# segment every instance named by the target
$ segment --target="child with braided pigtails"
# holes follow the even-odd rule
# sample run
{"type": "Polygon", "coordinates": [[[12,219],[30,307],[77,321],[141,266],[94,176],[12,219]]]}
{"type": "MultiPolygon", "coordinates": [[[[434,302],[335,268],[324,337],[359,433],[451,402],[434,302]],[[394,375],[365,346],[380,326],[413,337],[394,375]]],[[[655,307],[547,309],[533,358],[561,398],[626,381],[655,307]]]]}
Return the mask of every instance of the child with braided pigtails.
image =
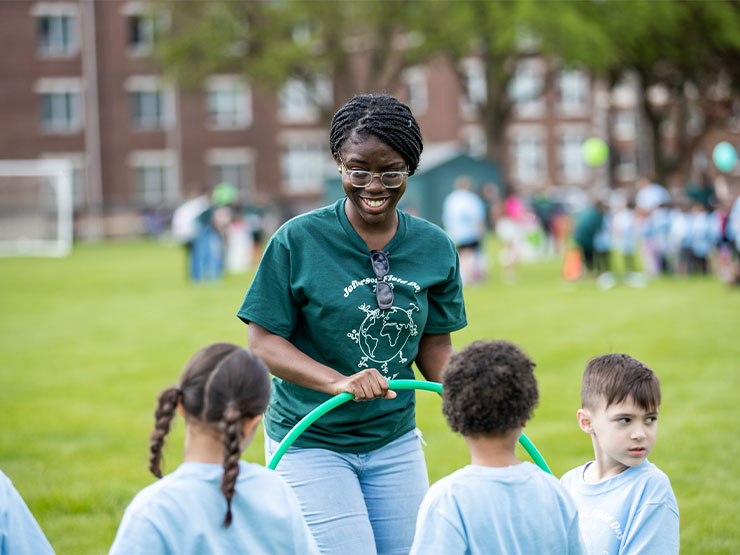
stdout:
{"type": "Polygon", "coordinates": [[[125,512],[110,553],[229,553],[244,552],[267,553],[317,553],[316,545],[303,518],[294,494],[278,475],[258,465],[240,461],[241,454],[252,440],[270,396],[270,378],[264,363],[253,353],[230,343],[214,343],[198,351],[187,364],[178,387],[171,387],[161,392],[155,414],[155,428],[150,437],[150,471],[161,480],[139,491],[125,512]],[[176,411],[186,418],[184,461],[174,472],[162,478],[161,465],[163,444],[176,411]]]}

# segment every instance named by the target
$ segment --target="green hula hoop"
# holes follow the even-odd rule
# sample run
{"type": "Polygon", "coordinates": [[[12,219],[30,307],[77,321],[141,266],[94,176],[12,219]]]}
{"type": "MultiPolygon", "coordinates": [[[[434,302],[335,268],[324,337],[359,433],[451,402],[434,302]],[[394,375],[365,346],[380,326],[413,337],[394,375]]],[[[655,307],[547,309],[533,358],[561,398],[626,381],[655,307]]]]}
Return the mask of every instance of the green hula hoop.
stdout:
{"type": "MultiPolygon", "coordinates": [[[[342,404],[353,399],[354,395],[347,392],[343,392],[329,399],[311,411],[297,423],[283,439],[268,464],[267,468],[274,470],[286,451],[307,428],[320,417],[342,404]]],[[[440,383],[427,381],[404,379],[388,380],[389,388],[395,390],[408,389],[425,390],[442,394],[442,387],[440,383]]],[[[547,473],[552,473],[544,458],[526,435],[522,433],[518,441],[532,459],[534,463],[547,473]]]]}

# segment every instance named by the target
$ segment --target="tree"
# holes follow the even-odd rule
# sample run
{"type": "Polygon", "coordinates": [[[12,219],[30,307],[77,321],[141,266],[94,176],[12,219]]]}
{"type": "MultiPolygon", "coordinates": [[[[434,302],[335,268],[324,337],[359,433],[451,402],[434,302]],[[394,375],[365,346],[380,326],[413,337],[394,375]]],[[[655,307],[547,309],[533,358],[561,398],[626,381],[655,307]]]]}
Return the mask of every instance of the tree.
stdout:
{"type": "MultiPolygon", "coordinates": [[[[462,60],[473,55],[481,60],[484,74],[485,92],[476,105],[486,137],[487,158],[503,166],[506,129],[511,119],[514,105],[510,89],[519,62],[526,57],[545,56],[549,61],[580,60],[578,53],[588,50],[592,67],[606,67],[610,44],[603,40],[595,23],[583,13],[579,2],[544,2],[533,0],[522,0],[507,2],[484,2],[477,0],[460,0],[453,2],[429,2],[417,26],[427,41],[429,51],[438,52],[447,58],[456,69],[462,90],[466,90],[468,79],[462,68],[462,60]]],[[[545,95],[553,84],[552,73],[548,72],[544,80],[544,85],[536,94],[545,95]]],[[[549,63],[548,68],[555,68],[558,63],[549,63]]]]}
{"type": "Polygon", "coordinates": [[[665,183],[671,174],[677,178],[687,179],[694,153],[712,131],[723,126],[732,108],[733,94],[740,86],[740,10],[736,2],[720,0],[708,2],[677,1],[669,2],[618,2],[584,3],[576,6],[591,26],[600,29],[609,43],[607,63],[595,63],[589,55],[573,56],[587,66],[606,75],[612,85],[631,72],[638,77],[641,109],[649,125],[653,167],[657,181],[665,183]],[[674,129],[675,141],[665,142],[663,130],[667,125],[674,129]]]}
{"type": "Polygon", "coordinates": [[[219,72],[238,72],[254,85],[273,91],[293,78],[310,85],[317,76],[331,76],[334,89],[333,104],[327,106],[316,99],[326,119],[353,94],[375,90],[393,90],[403,70],[426,59],[432,54],[418,34],[414,34],[407,22],[418,20],[425,4],[400,0],[337,2],[333,1],[235,2],[220,0],[159,0],[157,8],[170,14],[171,26],[157,41],[156,56],[164,68],[180,85],[193,88],[200,85],[208,75],[219,72]]]}

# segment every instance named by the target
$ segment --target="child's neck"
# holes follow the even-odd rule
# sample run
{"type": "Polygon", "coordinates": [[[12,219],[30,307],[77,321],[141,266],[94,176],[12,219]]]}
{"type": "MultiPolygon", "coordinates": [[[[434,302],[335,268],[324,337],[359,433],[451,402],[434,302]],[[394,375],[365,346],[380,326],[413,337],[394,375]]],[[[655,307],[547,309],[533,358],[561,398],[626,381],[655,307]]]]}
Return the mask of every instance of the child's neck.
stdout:
{"type": "Polygon", "coordinates": [[[500,436],[479,435],[475,436],[463,436],[468,445],[471,457],[471,464],[475,465],[493,467],[506,467],[520,464],[521,462],[516,456],[515,452],[516,444],[521,434],[521,427],[500,436]]]}
{"type": "Polygon", "coordinates": [[[210,427],[190,421],[186,425],[185,435],[184,458],[184,462],[194,462],[214,464],[223,464],[223,445],[221,436],[217,431],[210,427]]]}
{"type": "Polygon", "coordinates": [[[594,461],[585,468],[583,478],[586,483],[597,483],[618,475],[631,467],[621,464],[612,462],[607,464],[605,463],[603,458],[596,456],[594,461]]]}

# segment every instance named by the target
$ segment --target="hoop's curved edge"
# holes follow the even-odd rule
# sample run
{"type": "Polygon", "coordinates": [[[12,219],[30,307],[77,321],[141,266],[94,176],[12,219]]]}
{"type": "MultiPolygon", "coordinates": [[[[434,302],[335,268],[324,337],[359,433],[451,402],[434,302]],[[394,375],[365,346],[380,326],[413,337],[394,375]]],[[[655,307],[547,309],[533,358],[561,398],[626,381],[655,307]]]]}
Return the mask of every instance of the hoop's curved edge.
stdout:
{"type": "Polygon", "coordinates": [[[292,444],[298,436],[316,420],[331,410],[344,403],[352,399],[354,396],[346,391],[331,398],[319,405],[300,420],[281,441],[276,451],[273,455],[267,467],[273,471],[285,452],[292,444]]]}
{"type": "MultiPolygon", "coordinates": [[[[307,428],[320,417],[342,404],[352,399],[353,395],[347,392],[343,392],[322,403],[300,420],[283,439],[266,467],[274,470],[284,454],[297,438],[307,428]]],[[[401,379],[388,381],[390,389],[414,389],[431,391],[441,394],[443,389],[441,383],[418,380],[401,379]]],[[[548,473],[553,474],[542,456],[528,437],[523,432],[520,437],[519,442],[537,466],[548,473]]]]}
{"type": "Polygon", "coordinates": [[[543,457],[528,437],[523,433],[519,437],[519,442],[536,465],[549,474],[553,474],[551,470],[543,457]]]}

